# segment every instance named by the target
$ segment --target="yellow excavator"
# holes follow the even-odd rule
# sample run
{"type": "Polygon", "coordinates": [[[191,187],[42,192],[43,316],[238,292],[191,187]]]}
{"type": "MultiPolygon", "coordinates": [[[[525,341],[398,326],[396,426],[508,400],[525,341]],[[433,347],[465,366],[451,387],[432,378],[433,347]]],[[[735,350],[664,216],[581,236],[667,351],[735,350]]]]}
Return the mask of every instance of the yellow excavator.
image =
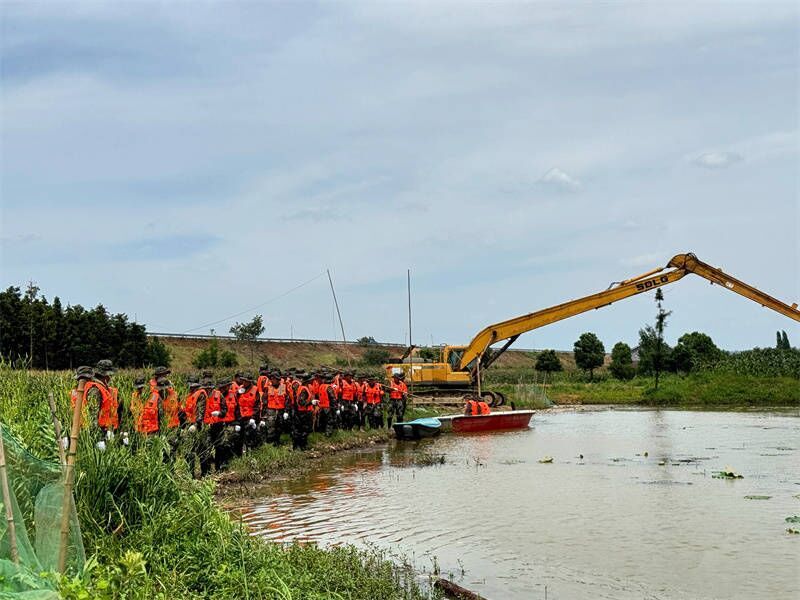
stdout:
{"type": "Polygon", "coordinates": [[[447,396],[464,393],[480,393],[481,371],[486,369],[524,333],[579,314],[606,306],[623,299],[656,289],[679,280],[689,273],[695,274],[799,322],[800,312],[796,302],[790,306],[700,260],[692,253],[675,255],[665,267],[657,268],[632,278],[612,283],[608,289],[591,295],[521,316],[490,325],[479,332],[467,346],[444,346],[441,350],[440,360],[436,362],[423,362],[409,357],[413,351],[411,347],[400,361],[385,365],[387,377],[402,372],[416,395],[447,396]],[[506,341],[499,349],[492,349],[491,345],[506,341]]]}

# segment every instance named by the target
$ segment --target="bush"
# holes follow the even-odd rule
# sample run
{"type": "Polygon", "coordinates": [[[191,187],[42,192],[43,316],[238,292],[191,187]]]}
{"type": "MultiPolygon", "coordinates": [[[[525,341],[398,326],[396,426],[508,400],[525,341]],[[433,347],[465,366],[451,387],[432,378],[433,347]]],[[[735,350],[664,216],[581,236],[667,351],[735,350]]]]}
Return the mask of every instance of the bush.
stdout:
{"type": "Polygon", "coordinates": [[[237,367],[238,363],[238,360],[236,355],[233,351],[225,350],[220,354],[219,358],[219,362],[218,366],[225,368],[237,367]]]}
{"type": "Polygon", "coordinates": [[[381,348],[369,348],[363,353],[362,362],[367,365],[381,365],[389,362],[390,354],[388,350],[381,348]]]}

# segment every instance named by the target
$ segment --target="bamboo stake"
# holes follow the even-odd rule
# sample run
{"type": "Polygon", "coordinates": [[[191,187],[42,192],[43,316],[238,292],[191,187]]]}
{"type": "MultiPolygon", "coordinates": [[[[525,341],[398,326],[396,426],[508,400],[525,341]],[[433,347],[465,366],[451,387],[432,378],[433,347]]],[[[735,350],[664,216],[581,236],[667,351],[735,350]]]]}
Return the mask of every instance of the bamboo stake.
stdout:
{"type": "Polygon", "coordinates": [[[69,451],[66,459],[64,493],[62,505],[58,567],[58,572],[65,573],[69,532],[69,520],[71,513],[71,504],[74,479],[74,467],[77,451],[78,439],[81,427],[83,398],[85,387],[85,379],[79,379],[77,385],[77,396],[73,412],[73,418],[71,426],[69,451]]]}
{"type": "Polygon", "coordinates": [[[63,469],[65,465],[66,459],[61,437],[62,435],[62,431],[61,424],[56,413],[56,408],[52,392],[48,392],[48,402],[53,422],[57,445],[60,463],[63,469]]]}
{"type": "Polygon", "coordinates": [[[7,474],[6,459],[3,438],[2,426],[0,424],[0,484],[2,487],[2,496],[5,507],[7,526],[7,530],[9,537],[9,545],[11,558],[14,563],[19,565],[19,555],[18,551],[14,518],[11,503],[11,498],[7,474]]]}

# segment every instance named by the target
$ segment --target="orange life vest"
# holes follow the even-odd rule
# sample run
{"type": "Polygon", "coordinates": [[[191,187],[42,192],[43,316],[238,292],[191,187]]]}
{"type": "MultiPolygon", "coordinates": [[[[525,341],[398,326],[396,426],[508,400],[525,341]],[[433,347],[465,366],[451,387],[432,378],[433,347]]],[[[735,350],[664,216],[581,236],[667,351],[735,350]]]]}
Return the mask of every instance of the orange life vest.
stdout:
{"type": "Polygon", "coordinates": [[[91,388],[97,388],[100,392],[102,398],[97,418],[97,425],[102,428],[107,429],[118,429],[119,425],[118,412],[119,403],[118,400],[118,388],[107,387],[99,382],[88,381],[84,389],[84,406],[86,402],[86,396],[91,388]]]}
{"type": "Polygon", "coordinates": [[[390,389],[390,399],[401,399],[408,389],[406,385],[403,381],[399,381],[396,383],[392,382],[390,389]]]}
{"type": "Polygon", "coordinates": [[[274,410],[283,410],[286,406],[286,393],[279,394],[280,386],[274,387],[270,385],[267,389],[267,408],[274,410]]]}
{"type": "Polygon", "coordinates": [[[207,397],[205,413],[203,418],[203,422],[210,425],[215,424],[220,422],[220,417],[211,415],[213,412],[217,412],[221,410],[221,404],[222,396],[220,390],[214,389],[207,397]]]}
{"type": "Polygon", "coordinates": [[[319,381],[312,381],[312,382],[308,384],[307,388],[311,394],[312,398],[318,398],[318,394],[320,386],[321,385],[319,381]]]}
{"type": "Polygon", "coordinates": [[[244,418],[250,418],[254,417],[256,413],[257,393],[257,388],[251,385],[244,393],[238,394],[238,399],[240,416],[244,418]]]}
{"type": "Polygon", "coordinates": [[[227,411],[224,417],[220,417],[219,422],[229,423],[235,421],[235,414],[237,403],[237,399],[238,385],[232,384],[225,397],[225,402],[227,407],[227,411]]]}
{"type": "Polygon", "coordinates": [[[321,408],[330,408],[330,400],[329,391],[330,384],[323,383],[319,385],[318,394],[318,398],[319,402],[318,406],[321,408]]]}
{"type": "Polygon", "coordinates": [[[310,391],[306,386],[301,384],[295,392],[295,406],[298,412],[309,412],[313,410],[313,407],[311,403],[312,398],[310,391]],[[300,397],[303,392],[305,392],[307,396],[307,404],[303,406],[296,402],[300,397]]]}
{"type": "Polygon", "coordinates": [[[131,397],[130,408],[131,413],[134,419],[134,424],[137,422],[142,411],[143,403],[140,392],[136,388],[133,392],[131,397]]]}
{"type": "Polygon", "coordinates": [[[138,419],[136,420],[135,427],[136,431],[147,435],[159,431],[159,424],[158,405],[160,398],[158,390],[153,390],[148,399],[142,404],[138,419]]]}
{"type": "Polygon", "coordinates": [[[260,395],[264,395],[269,385],[269,378],[265,375],[260,375],[257,380],[256,385],[257,390],[260,395]]]}
{"type": "Polygon", "coordinates": [[[486,415],[490,414],[490,408],[488,404],[484,401],[478,401],[476,403],[478,410],[478,414],[482,415],[486,415]]]}
{"type": "Polygon", "coordinates": [[[341,382],[341,399],[344,401],[352,402],[355,398],[357,391],[357,384],[353,382],[349,382],[343,379],[341,382]]]}
{"type": "Polygon", "coordinates": [[[164,399],[163,406],[164,413],[167,420],[167,427],[171,429],[179,427],[180,423],[179,413],[181,408],[178,400],[177,393],[174,388],[170,387],[168,390],[167,398],[164,399]]]}
{"type": "Polygon", "coordinates": [[[205,395],[207,395],[206,389],[201,388],[189,394],[184,401],[183,410],[186,416],[186,419],[189,424],[194,424],[196,421],[198,400],[205,395]]]}
{"type": "Polygon", "coordinates": [[[377,383],[372,386],[366,386],[365,389],[366,402],[370,405],[379,404],[383,396],[383,392],[382,388],[380,384],[377,383]]]}

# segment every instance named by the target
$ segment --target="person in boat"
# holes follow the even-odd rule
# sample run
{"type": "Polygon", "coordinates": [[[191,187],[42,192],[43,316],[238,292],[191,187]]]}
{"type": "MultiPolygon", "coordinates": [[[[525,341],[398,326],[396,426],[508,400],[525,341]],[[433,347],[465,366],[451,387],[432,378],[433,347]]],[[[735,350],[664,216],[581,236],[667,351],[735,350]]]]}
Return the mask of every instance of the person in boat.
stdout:
{"type": "Polygon", "coordinates": [[[465,405],[464,416],[477,416],[490,414],[490,407],[482,398],[476,397],[468,397],[465,405]]]}

